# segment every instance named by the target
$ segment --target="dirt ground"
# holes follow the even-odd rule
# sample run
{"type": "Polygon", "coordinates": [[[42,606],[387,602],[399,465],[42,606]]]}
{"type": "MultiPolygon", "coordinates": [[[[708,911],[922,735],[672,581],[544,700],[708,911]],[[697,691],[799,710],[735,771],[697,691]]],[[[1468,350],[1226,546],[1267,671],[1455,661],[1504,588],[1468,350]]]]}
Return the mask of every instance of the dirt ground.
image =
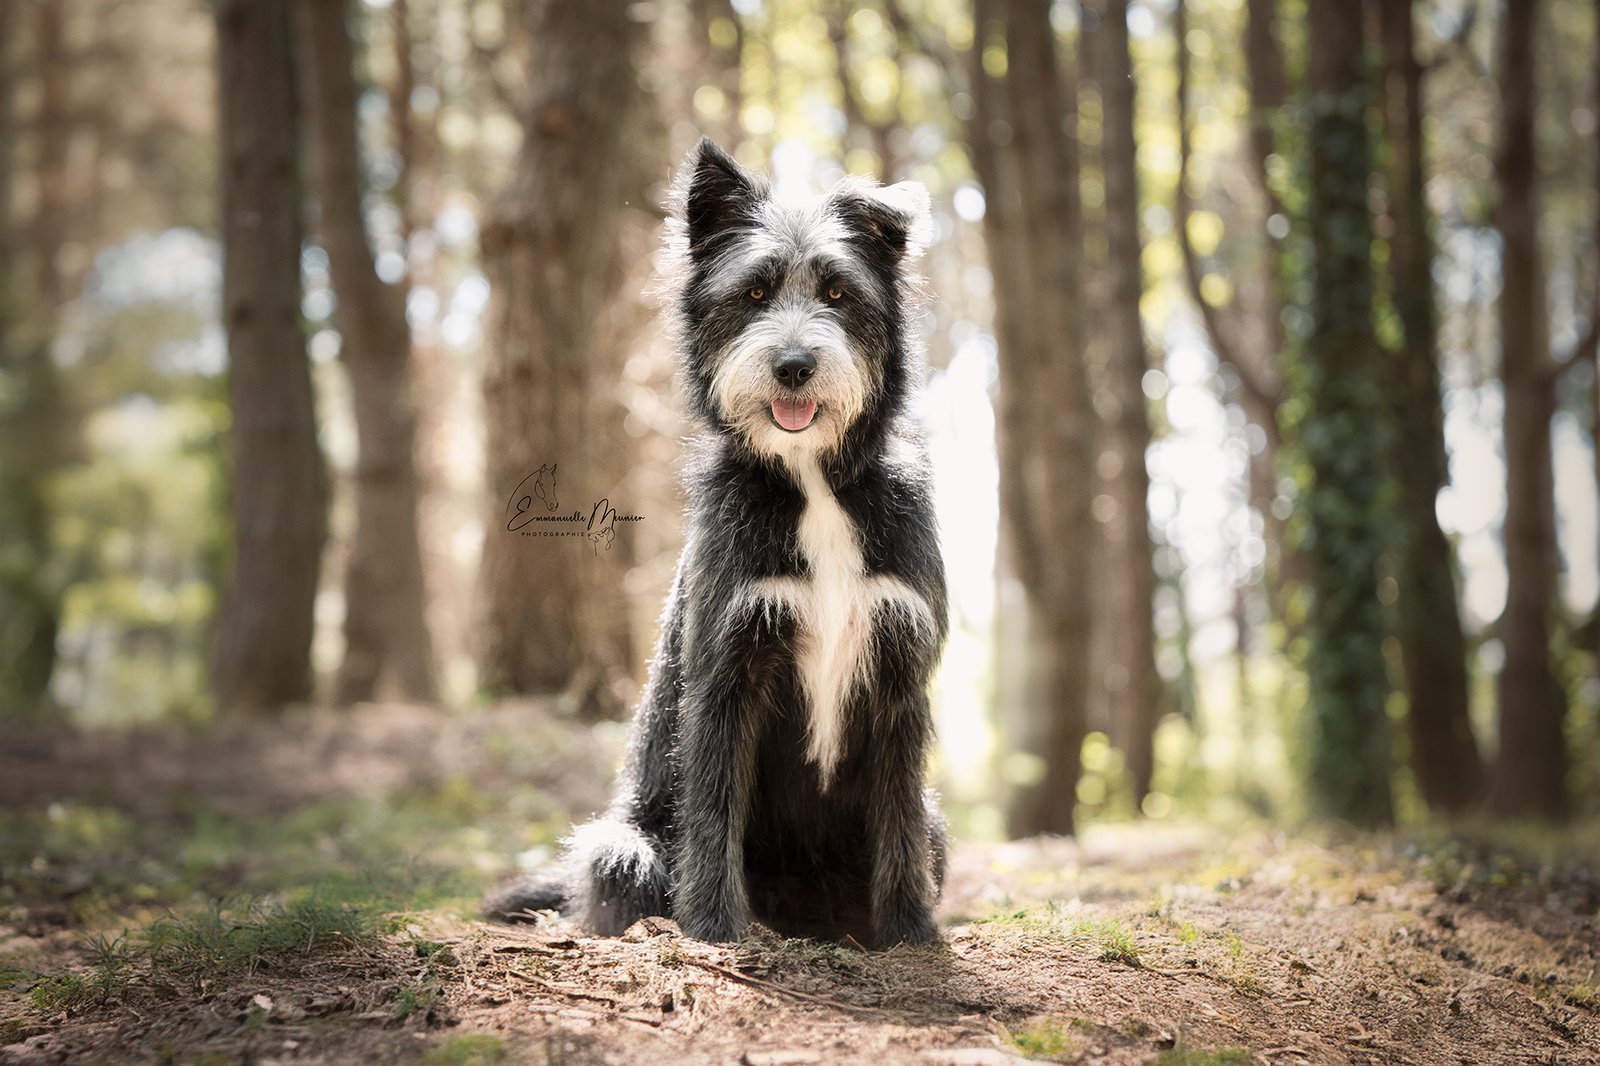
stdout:
{"type": "Polygon", "coordinates": [[[619,940],[586,938],[564,921],[512,928],[472,919],[471,902],[524,849],[539,855],[572,815],[598,807],[621,734],[573,729],[524,704],[467,715],[388,707],[213,731],[10,735],[0,750],[0,1064],[91,1062],[747,1063],[977,1064],[1028,1061],[1107,1063],[1600,1063],[1600,883],[1592,828],[1559,838],[1288,838],[1261,825],[1239,830],[1155,824],[1093,827],[1082,839],[958,845],[942,907],[944,943],[878,953],[757,934],[735,946],[685,940],[667,920],[642,922],[619,940]],[[373,872],[304,903],[305,886],[354,868],[373,872]]]}

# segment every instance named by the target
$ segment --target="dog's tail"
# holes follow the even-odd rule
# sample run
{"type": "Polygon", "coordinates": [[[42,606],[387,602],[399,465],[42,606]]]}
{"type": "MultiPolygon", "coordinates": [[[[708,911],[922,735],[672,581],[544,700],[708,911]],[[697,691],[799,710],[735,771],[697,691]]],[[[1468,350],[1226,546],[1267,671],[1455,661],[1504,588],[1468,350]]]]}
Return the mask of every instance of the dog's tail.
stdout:
{"type": "Polygon", "coordinates": [[[567,878],[560,872],[541,871],[519,877],[495,890],[485,897],[481,909],[485,918],[509,922],[533,922],[539,920],[539,912],[570,912],[572,890],[567,878]]]}

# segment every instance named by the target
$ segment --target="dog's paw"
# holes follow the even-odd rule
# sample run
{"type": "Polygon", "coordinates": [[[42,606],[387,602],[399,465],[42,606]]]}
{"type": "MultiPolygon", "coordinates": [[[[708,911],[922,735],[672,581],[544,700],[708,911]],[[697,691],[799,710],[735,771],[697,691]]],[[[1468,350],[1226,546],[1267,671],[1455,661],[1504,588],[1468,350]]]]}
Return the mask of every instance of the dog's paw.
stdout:
{"type": "Polygon", "coordinates": [[[888,948],[899,944],[916,945],[924,945],[938,942],[940,938],[938,927],[929,915],[923,914],[887,924],[879,938],[880,947],[888,948]]]}
{"type": "Polygon", "coordinates": [[[733,919],[730,915],[679,916],[678,921],[684,934],[694,939],[714,943],[727,943],[739,940],[743,931],[742,924],[733,919]]]}

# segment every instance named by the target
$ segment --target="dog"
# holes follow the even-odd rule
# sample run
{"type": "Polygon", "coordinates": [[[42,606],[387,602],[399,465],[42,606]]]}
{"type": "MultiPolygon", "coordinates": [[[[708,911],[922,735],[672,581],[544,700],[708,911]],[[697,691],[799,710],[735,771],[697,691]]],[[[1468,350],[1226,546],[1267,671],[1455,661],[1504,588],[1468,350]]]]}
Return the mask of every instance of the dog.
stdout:
{"type": "Polygon", "coordinates": [[[675,323],[686,406],[702,428],[686,468],[687,531],[614,800],[606,813],[571,833],[555,871],[516,882],[484,903],[491,916],[512,919],[559,909],[598,935],[617,935],[643,916],[670,916],[688,936],[708,941],[735,941],[754,920],[781,934],[886,946],[937,940],[932,914],[945,874],[946,832],[935,794],[922,783],[933,727],[927,691],[948,634],[947,597],[924,443],[907,407],[923,376],[923,358],[909,318],[920,296],[912,265],[932,238],[928,193],[913,181],[887,186],[849,176],[821,195],[791,202],[708,140],[701,140],[680,169],[669,200],[667,306],[675,323]]]}

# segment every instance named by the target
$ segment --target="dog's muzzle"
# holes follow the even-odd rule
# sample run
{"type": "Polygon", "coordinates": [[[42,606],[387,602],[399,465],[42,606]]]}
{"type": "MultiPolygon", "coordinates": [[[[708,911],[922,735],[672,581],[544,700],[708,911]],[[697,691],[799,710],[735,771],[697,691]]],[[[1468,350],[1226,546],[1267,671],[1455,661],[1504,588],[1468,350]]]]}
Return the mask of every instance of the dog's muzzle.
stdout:
{"type": "MultiPolygon", "coordinates": [[[[817,359],[813,354],[800,347],[791,347],[780,353],[773,363],[773,374],[780,385],[789,390],[800,390],[810,379],[817,369],[817,359]]],[[[771,402],[771,411],[774,422],[786,432],[799,432],[809,427],[815,418],[817,406],[814,401],[796,397],[781,397],[771,402]]]]}

